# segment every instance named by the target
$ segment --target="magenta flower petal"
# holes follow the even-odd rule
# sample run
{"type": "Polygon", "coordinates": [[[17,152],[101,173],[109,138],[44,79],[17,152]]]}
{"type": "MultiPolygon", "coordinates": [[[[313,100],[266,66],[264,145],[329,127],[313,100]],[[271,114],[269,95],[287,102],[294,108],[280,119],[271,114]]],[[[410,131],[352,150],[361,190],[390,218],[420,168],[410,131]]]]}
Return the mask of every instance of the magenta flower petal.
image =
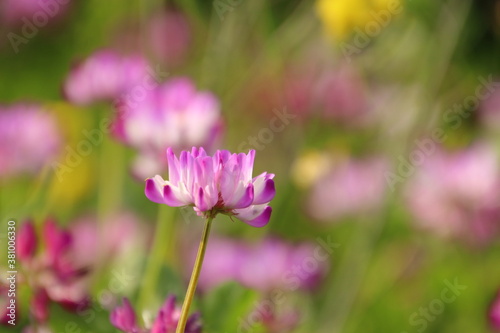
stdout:
{"type": "Polygon", "coordinates": [[[129,333],[136,332],[137,330],[136,319],[134,310],[131,305],[127,298],[123,298],[123,305],[118,307],[113,310],[110,316],[110,320],[113,325],[124,332],[129,333]]]}
{"type": "Polygon", "coordinates": [[[148,199],[156,203],[163,204],[165,203],[164,195],[163,197],[165,183],[163,179],[159,176],[155,176],[155,177],[147,179],[146,181],[145,194],[148,199]]]}
{"type": "Polygon", "coordinates": [[[35,292],[35,295],[31,301],[31,305],[30,310],[35,319],[39,322],[46,322],[49,317],[49,306],[50,300],[45,289],[40,289],[35,292]]]}
{"type": "Polygon", "coordinates": [[[271,201],[274,197],[276,192],[275,187],[274,181],[271,179],[266,179],[263,177],[258,177],[258,179],[254,181],[255,193],[254,204],[263,204],[271,201]]]}
{"type": "Polygon", "coordinates": [[[227,207],[235,209],[242,209],[247,207],[251,205],[254,201],[254,189],[253,184],[249,184],[246,188],[243,188],[239,193],[235,194],[231,201],[230,201],[226,203],[227,207]]]}
{"type": "MultiPolygon", "coordinates": [[[[168,296],[163,305],[160,309],[151,329],[151,333],[167,333],[174,332],[177,326],[180,312],[180,309],[176,307],[176,297],[172,295],[168,296]]],[[[185,330],[186,333],[201,333],[201,326],[199,322],[199,314],[192,314],[188,319],[185,330]]]]}
{"type": "Polygon", "coordinates": [[[195,198],[195,204],[200,210],[201,211],[205,211],[209,210],[210,207],[209,206],[203,190],[201,187],[200,187],[197,192],[197,194],[195,198]]]}
{"type": "Polygon", "coordinates": [[[488,316],[489,322],[491,327],[496,330],[500,330],[500,291],[499,291],[496,296],[489,308],[488,316]]]}
{"type": "Polygon", "coordinates": [[[185,203],[180,200],[179,200],[177,192],[172,186],[166,185],[165,185],[163,189],[164,203],[172,207],[178,207],[186,205],[190,203],[185,203]]]}
{"type": "Polygon", "coordinates": [[[28,221],[23,224],[20,228],[18,234],[18,238],[17,255],[21,261],[31,259],[34,255],[37,245],[37,239],[34,226],[32,222],[28,221]]]}
{"type": "Polygon", "coordinates": [[[240,210],[235,210],[237,218],[250,225],[256,227],[261,227],[265,226],[269,222],[272,211],[272,207],[265,205],[259,205],[255,206],[251,206],[247,208],[240,210]]]}

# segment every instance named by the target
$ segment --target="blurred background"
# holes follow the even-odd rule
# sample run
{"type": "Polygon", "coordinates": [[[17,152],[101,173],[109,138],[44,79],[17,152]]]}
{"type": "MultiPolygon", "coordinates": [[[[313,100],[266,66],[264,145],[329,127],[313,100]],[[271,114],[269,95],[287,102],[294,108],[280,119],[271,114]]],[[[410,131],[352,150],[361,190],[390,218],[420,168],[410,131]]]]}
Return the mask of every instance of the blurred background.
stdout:
{"type": "Polygon", "coordinates": [[[365,0],[267,1],[258,0],[158,1],[0,0],[0,234],[2,245],[0,300],[3,328],[18,332],[116,332],[109,314],[128,297],[142,332],[161,332],[153,322],[166,313],[158,311],[169,295],[174,295],[181,306],[204,222],[189,208],[171,208],[148,201],[144,194],[144,179],[159,174],[167,178],[165,148],[172,147],[176,152],[195,146],[241,152],[256,149],[254,173],[274,172],[277,192],[269,225],[258,229],[219,215],[214,224],[193,310],[200,313],[203,332],[500,332],[500,79],[500,1],[365,0]],[[16,325],[8,324],[7,235],[9,219],[16,221],[17,256],[16,325]]]}

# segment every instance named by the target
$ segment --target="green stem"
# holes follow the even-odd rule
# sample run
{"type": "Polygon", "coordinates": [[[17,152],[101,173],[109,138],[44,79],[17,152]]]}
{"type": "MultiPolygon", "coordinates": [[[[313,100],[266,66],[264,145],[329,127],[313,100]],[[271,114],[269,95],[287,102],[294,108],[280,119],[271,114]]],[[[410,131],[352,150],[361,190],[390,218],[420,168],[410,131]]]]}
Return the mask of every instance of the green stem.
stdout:
{"type": "Polygon", "coordinates": [[[98,219],[101,224],[108,218],[110,214],[116,212],[121,204],[123,189],[123,181],[125,177],[124,158],[124,147],[112,141],[112,139],[104,136],[101,148],[99,182],[100,186],[98,198],[98,219]]]}
{"type": "Polygon", "coordinates": [[[184,333],[185,328],[190,308],[194,295],[198,281],[205,253],[213,217],[208,217],[206,222],[201,241],[199,247],[195,263],[186,294],[182,308],[180,318],[177,326],[176,333],[184,333]]]}
{"type": "Polygon", "coordinates": [[[159,205],[154,238],[150,254],[142,281],[142,286],[138,301],[138,305],[141,310],[147,309],[146,308],[147,301],[154,295],[163,265],[168,253],[172,249],[175,230],[175,214],[177,210],[165,205],[159,205]]]}

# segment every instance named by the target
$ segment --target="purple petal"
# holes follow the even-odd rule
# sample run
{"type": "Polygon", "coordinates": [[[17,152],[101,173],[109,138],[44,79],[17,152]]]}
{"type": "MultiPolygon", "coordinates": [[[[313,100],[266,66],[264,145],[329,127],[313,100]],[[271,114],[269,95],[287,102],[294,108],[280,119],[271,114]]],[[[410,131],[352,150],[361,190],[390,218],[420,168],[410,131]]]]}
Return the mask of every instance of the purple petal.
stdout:
{"type": "Polygon", "coordinates": [[[256,205],[263,204],[270,202],[274,197],[276,193],[274,181],[272,179],[268,179],[261,183],[259,187],[255,186],[255,192],[256,190],[255,197],[253,203],[254,204],[256,205]]]}
{"type": "Polygon", "coordinates": [[[34,226],[32,222],[28,221],[23,224],[20,228],[18,235],[18,241],[17,254],[20,260],[28,260],[32,258],[36,250],[37,244],[37,239],[34,226]]]}
{"type": "Polygon", "coordinates": [[[228,208],[235,209],[240,209],[249,207],[253,202],[254,200],[254,189],[253,184],[249,184],[245,189],[241,197],[237,198],[233,198],[232,202],[227,204],[228,208]]]}
{"type": "Polygon", "coordinates": [[[123,298],[123,305],[118,307],[113,310],[110,316],[110,320],[113,325],[117,328],[125,332],[133,332],[137,330],[136,323],[135,312],[127,298],[123,298]]]}
{"type": "Polygon", "coordinates": [[[207,199],[204,192],[202,188],[200,187],[197,192],[196,196],[195,197],[195,206],[200,210],[198,211],[204,212],[210,210],[212,207],[209,206],[207,199]]]}
{"type": "Polygon", "coordinates": [[[179,162],[176,157],[172,149],[169,147],[166,152],[167,156],[168,168],[169,181],[174,184],[176,184],[179,180],[180,175],[179,170],[179,162]]]}
{"type": "Polygon", "coordinates": [[[260,205],[262,206],[251,206],[245,209],[238,211],[239,210],[234,211],[237,213],[236,217],[245,223],[255,227],[261,227],[265,226],[269,222],[272,211],[272,209],[270,206],[266,206],[260,205]]]}
{"type": "Polygon", "coordinates": [[[163,203],[167,204],[169,206],[174,207],[178,207],[188,205],[189,203],[184,202],[179,199],[174,188],[173,187],[169,185],[165,185],[163,188],[163,193],[164,201],[163,203]]]}
{"type": "Polygon", "coordinates": [[[164,195],[163,196],[165,182],[162,177],[157,175],[157,176],[153,177],[146,180],[145,193],[146,197],[151,201],[161,204],[165,204],[165,200],[164,195]]]}

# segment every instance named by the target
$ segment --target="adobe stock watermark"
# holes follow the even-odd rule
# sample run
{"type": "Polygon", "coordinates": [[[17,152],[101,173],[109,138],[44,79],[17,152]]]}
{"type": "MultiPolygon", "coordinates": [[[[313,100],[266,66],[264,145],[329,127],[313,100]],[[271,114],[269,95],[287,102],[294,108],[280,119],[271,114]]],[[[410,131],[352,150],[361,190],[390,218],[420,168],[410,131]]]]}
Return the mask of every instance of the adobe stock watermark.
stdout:
{"type": "Polygon", "coordinates": [[[58,15],[60,12],[71,0],[37,0],[38,4],[40,5],[41,9],[35,12],[31,18],[24,17],[20,20],[24,23],[21,28],[20,35],[11,31],[6,35],[15,53],[18,54],[20,45],[26,44],[39,33],[39,30],[47,25],[51,19],[58,15]]]}
{"type": "Polygon", "coordinates": [[[383,9],[376,11],[371,11],[370,16],[374,19],[366,23],[363,30],[358,27],[354,29],[354,36],[351,43],[343,42],[339,45],[344,56],[347,60],[347,62],[351,62],[352,55],[361,53],[363,49],[371,43],[372,39],[379,35],[383,29],[391,23],[394,17],[400,14],[403,10],[403,8],[400,0],[392,0],[387,4],[387,9],[383,9]]]}
{"type": "Polygon", "coordinates": [[[281,110],[277,109],[272,109],[275,116],[270,119],[268,126],[260,129],[257,134],[253,136],[249,136],[245,141],[241,142],[237,148],[238,151],[247,151],[253,149],[260,151],[264,150],[266,146],[273,141],[276,133],[283,132],[287,126],[292,122],[290,121],[294,119],[298,116],[290,113],[289,113],[287,108],[283,107],[281,110]]]}
{"type": "MultiPolygon", "coordinates": [[[[74,169],[80,165],[83,159],[91,154],[97,146],[101,145],[104,140],[104,136],[108,134],[111,130],[112,118],[102,118],[98,127],[90,130],[83,130],[82,133],[85,138],[79,141],[75,147],[68,145],[65,146],[65,153],[63,162],[52,162],[52,168],[56,176],[60,182],[64,180],[64,175],[73,172],[74,169]]],[[[145,76],[140,82],[116,99],[114,103],[115,107],[125,110],[136,107],[146,98],[148,92],[157,87],[169,74],[169,72],[163,72],[158,64],[154,69],[149,67],[145,76]]],[[[118,114],[118,117],[126,117],[126,110],[118,114]]]]}
{"type": "MultiPolygon", "coordinates": [[[[458,278],[454,278],[453,283],[448,280],[444,280],[445,288],[441,292],[439,297],[434,299],[427,304],[429,305],[420,308],[409,316],[409,324],[416,329],[416,332],[420,333],[424,332],[429,325],[429,323],[434,321],[440,315],[444,312],[446,305],[454,302],[461,295],[463,291],[467,289],[467,286],[459,284],[458,278]]],[[[400,333],[408,333],[406,330],[400,333]]]]}
{"type": "MultiPolygon", "coordinates": [[[[391,190],[394,191],[398,183],[402,183],[407,179],[414,175],[416,168],[424,163],[426,159],[434,154],[438,148],[448,137],[443,127],[437,127],[432,130],[429,138],[418,139],[414,141],[415,147],[407,157],[399,154],[398,159],[397,173],[387,171],[384,175],[387,183],[391,190]]],[[[479,84],[476,88],[474,94],[465,97],[461,103],[456,103],[444,112],[441,120],[454,131],[462,125],[464,119],[468,118],[474,110],[476,110],[480,102],[488,97],[500,86],[500,82],[494,82],[491,74],[486,80],[484,77],[478,77],[479,84]]]]}
{"type": "Polygon", "coordinates": [[[216,0],[212,2],[213,6],[213,7],[221,21],[224,21],[227,12],[231,12],[244,1],[242,0],[216,0]]]}
{"type": "Polygon", "coordinates": [[[296,264],[292,267],[284,274],[282,279],[284,283],[282,287],[271,290],[268,298],[255,303],[255,309],[245,318],[239,318],[239,324],[237,330],[238,333],[248,333],[253,331],[257,325],[263,322],[265,318],[274,313],[275,307],[286,302],[287,292],[294,291],[298,289],[302,281],[310,277],[318,269],[320,264],[328,260],[334,252],[341,245],[332,241],[331,236],[329,236],[324,239],[320,237],[316,238],[317,243],[312,255],[305,257],[300,264],[296,264]]]}

